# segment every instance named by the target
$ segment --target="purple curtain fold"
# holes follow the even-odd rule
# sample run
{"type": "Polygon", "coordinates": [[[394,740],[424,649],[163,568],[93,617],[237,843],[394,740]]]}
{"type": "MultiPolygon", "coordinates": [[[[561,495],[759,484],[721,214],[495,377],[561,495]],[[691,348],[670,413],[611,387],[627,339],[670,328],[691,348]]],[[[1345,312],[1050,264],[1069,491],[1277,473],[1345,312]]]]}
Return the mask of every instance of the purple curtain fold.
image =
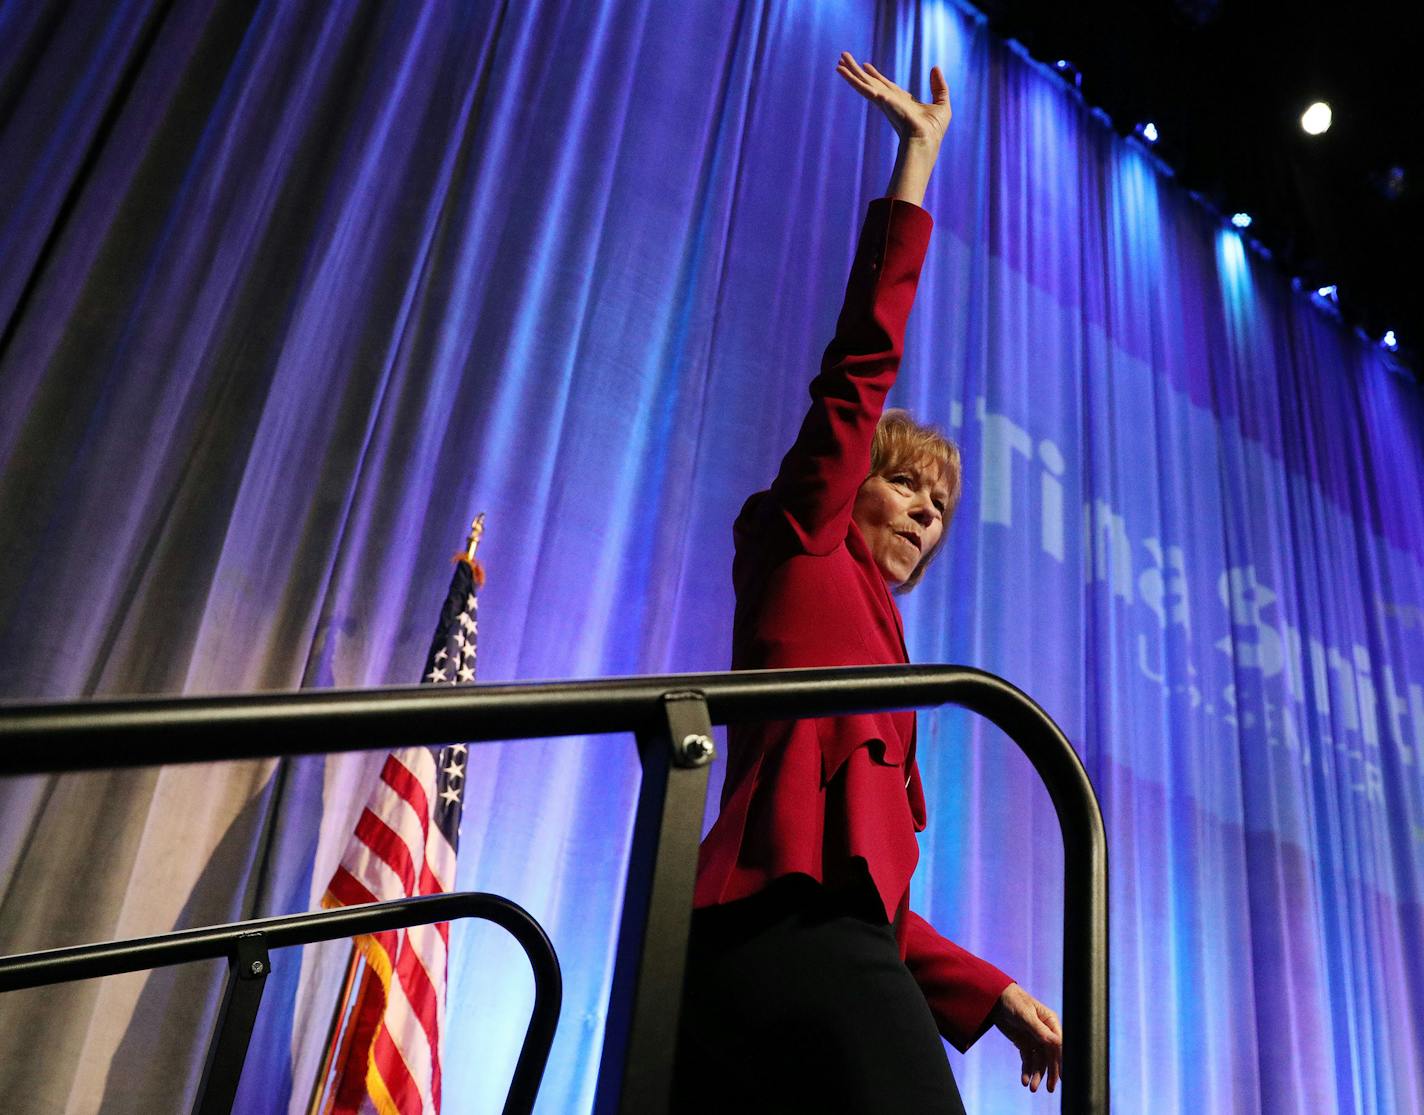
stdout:
{"type": "MultiPolygon", "coordinates": [[[[834,57],[848,48],[923,93],[933,63],[947,72],[956,113],[926,204],[937,221],[894,402],[942,425],[964,448],[967,490],[942,561],[903,603],[912,659],[965,662],[1003,674],[1035,696],[1077,743],[1103,800],[1112,865],[1113,1095],[1121,1111],[1424,1112],[1424,699],[1424,402],[1415,383],[1326,314],[1053,76],[952,2],[712,3],[454,0],[423,5],[202,0],[0,4],[0,698],[414,682],[455,550],[474,510],[488,512],[480,656],[483,681],[725,668],[730,641],[730,524],[745,497],[768,482],[798,423],[820,348],[829,336],[864,204],[882,189],[894,151],[888,127],[835,78],[834,57]]],[[[0,950],[14,952],[313,907],[329,877],[379,754],[0,782],[0,950]]],[[[477,748],[470,754],[459,885],[509,895],[545,922],[565,965],[566,1006],[539,1110],[586,1111],[592,1100],[637,771],[630,739],[599,738],[477,748]]],[[[921,714],[919,751],[932,816],[912,894],[919,912],[1056,1005],[1061,978],[1061,845],[1048,799],[1013,746],[963,713],[921,714]]],[[[220,972],[188,968],[0,998],[8,1032],[27,1036],[0,1060],[0,1092],[36,1112],[181,1110],[191,1098],[220,988],[220,972]]],[[[517,948],[489,929],[454,932],[445,1111],[498,1109],[533,995],[517,948]]],[[[238,1102],[242,1112],[303,1111],[345,953],[339,946],[278,957],[238,1102]]],[[[993,1033],[953,1062],[971,1111],[1031,1110],[1010,1046],[993,1033]]]]}

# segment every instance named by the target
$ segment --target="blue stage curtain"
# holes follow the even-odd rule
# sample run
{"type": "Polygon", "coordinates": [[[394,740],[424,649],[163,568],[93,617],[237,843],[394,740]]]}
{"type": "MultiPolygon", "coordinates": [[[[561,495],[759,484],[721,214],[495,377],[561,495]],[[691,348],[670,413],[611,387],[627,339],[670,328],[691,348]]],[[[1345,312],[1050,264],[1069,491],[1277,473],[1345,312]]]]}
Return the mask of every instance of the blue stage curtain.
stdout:
{"type": "MultiPolygon", "coordinates": [[[[487,681],[725,668],[730,642],[730,524],[744,497],[767,483],[794,431],[836,310],[864,204],[884,187],[894,148],[888,127],[833,74],[841,48],[869,58],[923,94],[932,62],[946,68],[956,115],[926,203],[937,223],[895,402],[947,428],[964,447],[967,489],[945,556],[903,607],[914,660],[967,662],[1004,675],[1034,695],[1077,743],[1104,802],[1112,873],[1113,1096],[1124,1112],[1424,1112],[1424,398],[1374,347],[1342,326],[1051,74],[948,1],[548,0],[365,4],[301,0],[2,0],[0,36],[0,696],[22,698],[413,682],[468,516],[487,510],[480,677],[487,681]]],[[[11,781],[0,787],[0,949],[17,951],[311,907],[329,878],[379,755],[11,781]]],[[[592,1100],[637,770],[630,740],[606,738],[475,749],[469,771],[459,885],[508,894],[545,922],[565,965],[566,1007],[539,1109],[583,1112],[592,1100]]],[[[913,895],[921,912],[1055,1006],[1059,1001],[1062,854],[1049,801],[1015,748],[959,713],[922,715],[919,752],[932,814],[913,895]]],[[[0,1092],[17,1111],[181,1110],[194,1085],[220,984],[217,972],[184,970],[4,997],[4,1031],[25,1041],[0,1060],[0,1092]]],[[[496,1111],[523,1031],[531,987],[516,949],[491,930],[455,932],[444,1090],[447,1113],[496,1111]]],[[[344,955],[339,948],[278,957],[238,1109],[302,1111],[344,955]]],[[[1008,1043],[992,1034],[955,1064],[970,1111],[1033,1110],[1008,1043]]]]}

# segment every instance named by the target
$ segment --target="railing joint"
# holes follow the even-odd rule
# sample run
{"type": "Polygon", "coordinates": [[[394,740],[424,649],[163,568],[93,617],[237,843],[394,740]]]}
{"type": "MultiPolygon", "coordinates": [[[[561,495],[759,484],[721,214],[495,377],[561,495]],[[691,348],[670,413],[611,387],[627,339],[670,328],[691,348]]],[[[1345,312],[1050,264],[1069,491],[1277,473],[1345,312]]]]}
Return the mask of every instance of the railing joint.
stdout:
{"type": "Polygon", "coordinates": [[[709,765],[716,757],[715,744],[711,734],[710,716],[705,694],[698,690],[675,690],[664,694],[662,700],[674,765],[681,768],[695,768],[709,765]]]}
{"type": "Polygon", "coordinates": [[[233,955],[234,973],[239,980],[264,980],[271,971],[271,965],[265,935],[259,932],[242,935],[237,938],[233,955]]]}

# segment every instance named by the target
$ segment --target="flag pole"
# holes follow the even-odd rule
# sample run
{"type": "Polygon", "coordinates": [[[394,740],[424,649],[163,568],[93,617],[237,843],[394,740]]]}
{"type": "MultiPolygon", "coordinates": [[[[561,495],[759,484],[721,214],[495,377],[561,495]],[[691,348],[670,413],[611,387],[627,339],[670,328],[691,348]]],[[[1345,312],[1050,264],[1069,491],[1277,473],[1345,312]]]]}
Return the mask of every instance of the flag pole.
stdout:
{"type": "Polygon", "coordinates": [[[341,991],[337,1001],[329,1025],[325,1041],[323,1058],[314,1082],[307,1110],[307,1115],[320,1115],[326,1084],[336,1058],[337,1039],[343,1018],[347,1015],[361,957],[353,939],[341,991]]]}
{"type": "Polygon", "coordinates": [[[467,562],[470,566],[472,578],[477,589],[483,587],[485,576],[484,570],[476,555],[485,527],[485,512],[480,512],[472,522],[467,540],[466,551],[462,554],[457,554],[454,560],[467,562]]]}
{"type": "Polygon", "coordinates": [[[485,512],[480,512],[472,522],[467,542],[467,549],[466,556],[473,565],[476,559],[476,553],[484,530],[485,512]]]}

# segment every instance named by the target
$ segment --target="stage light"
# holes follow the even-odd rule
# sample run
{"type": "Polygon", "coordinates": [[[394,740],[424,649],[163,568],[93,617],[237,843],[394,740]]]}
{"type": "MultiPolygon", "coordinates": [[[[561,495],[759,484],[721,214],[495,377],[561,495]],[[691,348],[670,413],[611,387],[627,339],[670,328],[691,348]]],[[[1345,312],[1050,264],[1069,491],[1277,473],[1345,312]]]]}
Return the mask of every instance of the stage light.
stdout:
{"type": "Polygon", "coordinates": [[[1073,84],[1075,88],[1081,88],[1082,76],[1079,70],[1069,60],[1060,58],[1054,64],[1054,68],[1060,75],[1073,84]]]}
{"type": "Polygon", "coordinates": [[[1333,284],[1317,286],[1310,296],[1311,300],[1317,308],[1338,319],[1341,315],[1341,308],[1339,303],[1337,286],[1333,284]]]}
{"type": "Polygon", "coordinates": [[[1160,137],[1156,124],[1150,121],[1138,124],[1135,130],[1137,134],[1149,144],[1155,144],[1160,137]]]}
{"type": "Polygon", "coordinates": [[[1320,135],[1327,131],[1331,125],[1332,113],[1330,106],[1322,100],[1309,106],[1301,116],[1301,125],[1304,131],[1311,135],[1320,135]]]}
{"type": "Polygon", "coordinates": [[[1236,212],[1230,219],[1233,226],[1239,229],[1244,229],[1250,227],[1252,223],[1252,219],[1250,215],[1244,212],[1236,212]]]}
{"type": "Polygon", "coordinates": [[[1390,329],[1384,333],[1380,343],[1382,347],[1388,351],[1395,352],[1398,347],[1398,341],[1394,330],[1390,329]]]}
{"type": "Polygon", "coordinates": [[[1340,290],[1334,283],[1324,286],[1319,286],[1310,293],[1310,300],[1316,304],[1316,309],[1328,313],[1333,318],[1340,319],[1340,290]]]}

